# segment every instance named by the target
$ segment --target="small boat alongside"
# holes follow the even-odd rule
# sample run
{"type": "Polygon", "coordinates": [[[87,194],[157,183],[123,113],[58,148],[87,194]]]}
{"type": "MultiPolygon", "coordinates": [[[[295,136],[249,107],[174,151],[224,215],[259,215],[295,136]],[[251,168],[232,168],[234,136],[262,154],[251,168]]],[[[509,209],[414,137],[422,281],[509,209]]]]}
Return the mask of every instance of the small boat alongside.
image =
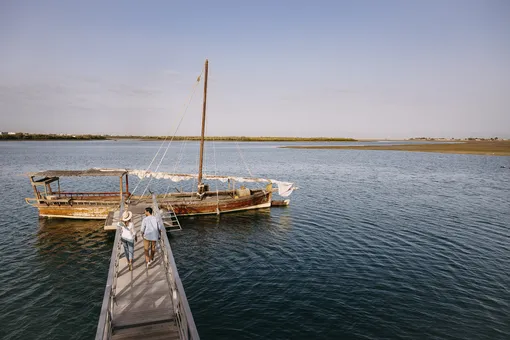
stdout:
{"type": "Polygon", "coordinates": [[[31,198],[25,198],[26,203],[37,208],[41,217],[50,217],[84,219],[105,219],[109,212],[118,209],[120,202],[129,196],[128,171],[123,169],[90,169],[88,170],[51,170],[32,173],[28,174],[35,196],[31,198]],[[119,192],[98,192],[68,191],[62,190],[60,180],[61,177],[118,177],[120,182],[119,192]]]}
{"type": "Polygon", "coordinates": [[[290,203],[290,199],[286,199],[284,200],[272,200],[271,202],[271,206],[274,207],[285,207],[289,205],[290,203]]]}

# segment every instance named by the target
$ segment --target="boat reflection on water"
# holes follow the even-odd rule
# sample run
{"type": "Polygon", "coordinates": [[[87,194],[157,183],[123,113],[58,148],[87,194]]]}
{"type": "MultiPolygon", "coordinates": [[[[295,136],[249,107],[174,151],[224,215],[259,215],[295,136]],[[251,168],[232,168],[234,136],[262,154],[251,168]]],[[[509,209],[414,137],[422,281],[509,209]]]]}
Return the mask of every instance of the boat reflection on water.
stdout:
{"type": "Polygon", "coordinates": [[[76,269],[78,263],[81,269],[87,270],[89,265],[93,267],[100,266],[108,266],[108,261],[104,259],[110,256],[115,234],[113,233],[109,234],[103,230],[104,221],[84,220],[56,219],[40,218],[35,246],[40,256],[40,261],[50,265],[54,268],[60,268],[68,265],[76,269]]]}
{"type": "Polygon", "coordinates": [[[95,238],[104,238],[109,234],[103,231],[104,221],[102,220],[80,220],[53,218],[39,218],[39,223],[38,238],[43,239],[50,238],[57,242],[70,243],[68,242],[76,243],[79,245],[85,242],[89,242],[95,238]]]}
{"type": "Polygon", "coordinates": [[[208,232],[212,230],[219,229],[224,232],[235,234],[249,234],[258,228],[265,226],[270,225],[271,215],[270,207],[265,209],[251,210],[240,212],[215,215],[207,215],[191,217],[182,217],[179,219],[183,228],[195,229],[198,232],[208,232]]]}
{"type": "MultiPolygon", "coordinates": [[[[182,232],[169,233],[171,237],[170,241],[178,263],[186,263],[192,252],[202,253],[207,252],[215,252],[221,249],[226,250],[237,244],[249,252],[248,248],[259,247],[263,244],[276,242],[288,238],[287,234],[291,230],[292,222],[289,211],[282,209],[281,213],[276,213],[274,209],[263,209],[240,212],[233,214],[223,214],[216,216],[206,216],[181,218],[180,221],[183,228],[182,232]]],[[[201,258],[209,258],[209,255],[203,254],[201,258]]],[[[239,253],[239,248],[234,251],[239,253]]]]}
{"type": "Polygon", "coordinates": [[[292,229],[293,223],[292,215],[290,209],[286,208],[287,209],[281,209],[281,214],[277,217],[278,222],[277,224],[278,230],[288,232],[292,229]]]}
{"type": "MultiPolygon", "coordinates": [[[[89,332],[88,337],[92,336],[98,319],[90,316],[97,315],[100,309],[114,237],[103,230],[103,221],[95,221],[39,218],[39,230],[34,232],[33,256],[29,258],[25,257],[26,264],[30,269],[29,277],[30,283],[28,289],[24,289],[24,293],[16,296],[27,297],[16,303],[24,305],[24,310],[27,320],[33,320],[17,327],[25,327],[26,338],[39,338],[48,329],[47,325],[61,325],[64,319],[68,329],[59,333],[64,338],[76,338],[76,331],[89,332]]],[[[55,338],[56,333],[52,333],[46,338],[55,338]]]]}

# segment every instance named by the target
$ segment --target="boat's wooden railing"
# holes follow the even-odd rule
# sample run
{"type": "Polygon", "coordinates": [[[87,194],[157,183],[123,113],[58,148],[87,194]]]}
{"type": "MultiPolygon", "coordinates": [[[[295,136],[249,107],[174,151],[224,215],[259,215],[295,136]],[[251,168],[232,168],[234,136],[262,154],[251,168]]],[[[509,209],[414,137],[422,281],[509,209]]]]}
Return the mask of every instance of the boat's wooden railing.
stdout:
{"type": "MultiPolygon", "coordinates": [[[[180,339],[187,340],[198,340],[199,336],[183,286],[179,276],[170,245],[166,232],[163,232],[160,240],[160,244],[163,255],[163,261],[167,280],[174,309],[176,322],[179,329],[180,339]]],[[[162,226],[163,222],[155,194],[152,195],[153,205],[153,212],[162,226]]]]}
{"type": "MultiPolygon", "coordinates": [[[[119,201],[120,193],[118,192],[56,192],[47,195],[43,195],[39,198],[25,198],[26,203],[30,205],[36,205],[40,203],[44,203],[48,205],[59,205],[67,203],[74,205],[74,204],[95,205],[103,204],[110,205],[118,205],[119,201]],[[105,198],[107,199],[95,200],[93,199],[105,198]]],[[[123,193],[122,197],[125,199],[131,194],[129,193],[123,193]]]]}
{"type": "MultiPolygon", "coordinates": [[[[121,233],[119,229],[117,229],[113,245],[113,249],[110,261],[107,283],[106,284],[103,300],[95,338],[97,340],[104,340],[111,339],[113,330],[112,323],[112,314],[115,300],[116,290],[120,256],[121,252],[121,233]]],[[[120,216],[121,216],[125,206],[121,203],[120,216]]]]}
{"type": "MultiPolygon", "coordinates": [[[[75,205],[97,206],[109,206],[109,208],[115,207],[119,207],[119,202],[115,200],[96,201],[90,200],[82,200],[68,199],[69,203],[74,206],[75,205]]],[[[53,203],[58,205],[59,201],[61,202],[66,200],[56,200],[54,201],[46,201],[44,202],[48,204],[53,203]]]]}
{"type": "Polygon", "coordinates": [[[39,199],[37,198],[25,198],[26,203],[33,206],[38,204],[39,203],[39,199]]]}
{"type": "MultiPolygon", "coordinates": [[[[58,197],[81,198],[84,197],[119,197],[120,193],[118,192],[61,192],[59,193],[54,193],[55,196],[58,197]]],[[[130,194],[128,193],[123,193],[123,196],[127,196],[130,194]]]]}
{"type": "Polygon", "coordinates": [[[94,206],[103,206],[105,205],[114,207],[118,207],[119,203],[118,201],[114,200],[95,201],[89,200],[77,200],[69,198],[59,199],[54,199],[50,200],[42,198],[43,199],[33,198],[25,198],[26,203],[33,206],[37,206],[38,204],[55,205],[59,206],[63,204],[77,205],[94,206]]]}

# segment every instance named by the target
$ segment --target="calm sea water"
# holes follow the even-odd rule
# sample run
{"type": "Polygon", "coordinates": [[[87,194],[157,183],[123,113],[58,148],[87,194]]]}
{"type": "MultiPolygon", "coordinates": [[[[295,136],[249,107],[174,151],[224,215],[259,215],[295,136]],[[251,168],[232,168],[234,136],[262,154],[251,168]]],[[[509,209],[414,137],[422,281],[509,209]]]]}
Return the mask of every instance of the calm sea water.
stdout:
{"type": "MultiPolygon", "coordinates": [[[[291,207],[207,217],[181,219],[184,231],[171,234],[171,243],[201,339],[510,339],[510,157],[495,157],[388,151],[277,149],[282,143],[217,143],[208,145],[206,167],[209,173],[258,176],[293,181],[301,188],[291,196],[291,207]]],[[[33,196],[25,172],[49,169],[79,169],[95,167],[147,168],[160,143],[129,141],[101,141],[93,142],[0,142],[0,255],[0,339],[90,339],[94,337],[106,279],[113,237],[102,230],[103,222],[39,219],[36,209],[25,204],[23,198],[33,196]]],[[[196,169],[197,144],[173,143],[159,170],[186,172],[196,169]]],[[[97,181],[88,179],[61,183],[72,188],[116,188],[116,179],[97,181]]],[[[159,190],[167,184],[155,184],[154,189],[159,190]]]]}

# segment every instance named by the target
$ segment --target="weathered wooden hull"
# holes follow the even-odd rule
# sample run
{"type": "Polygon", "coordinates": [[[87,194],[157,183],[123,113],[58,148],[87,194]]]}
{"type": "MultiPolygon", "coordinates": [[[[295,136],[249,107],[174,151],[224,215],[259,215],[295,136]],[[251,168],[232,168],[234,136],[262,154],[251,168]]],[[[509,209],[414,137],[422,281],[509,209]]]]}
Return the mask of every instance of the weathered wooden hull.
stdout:
{"type": "Polygon", "coordinates": [[[290,201],[291,200],[288,199],[284,200],[272,200],[271,205],[273,207],[285,207],[289,205],[290,201]]]}
{"type": "Polygon", "coordinates": [[[112,205],[104,206],[99,205],[91,206],[72,206],[68,205],[54,206],[38,205],[39,215],[43,217],[61,218],[82,219],[106,219],[110,211],[117,209],[117,207],[112,205]]]}
{"type": "MultiPolygon", "coordinates": [[[[260,191],[248,196],[244,197],[216,200],[213,196],[208,199],[200,201],[178,202],[171,202],[171,206],[177,216],[187,216],[224,213],[254,209],[267,208],[271,206],[271,192],[260,191]]],[[[162,208],[169,210],[170,206],[164,202],[160,204],[162,208]]]]}
{"type": "MultiPolygon", "coordinates": [[[[271,201],[272,193],[264,190],[255,190],[250,195],[243,197],[224,195],[218,197],[210,193],[203,199],[179,197],[169,197],[165,199],[158,199],[160,207],[167,210],[173,209],[176,215],[181,216],[188,216],[224,213],[254,209],[267,208],[271,206],[271,201]]],[[[40,216],[44,217],[59,218],[85,219],[106,219],[109,213],[119,209],[119,204],[116,204],[110,200],[97,201],[74,203],[61,203],[48,205],[44,203],[31,204],[38,208],[40,216]]],[[[139,200],[128,205],[132,209],[137,209],[143,211],[144,207],[152,205],[150,200],[139,200]]]]}

